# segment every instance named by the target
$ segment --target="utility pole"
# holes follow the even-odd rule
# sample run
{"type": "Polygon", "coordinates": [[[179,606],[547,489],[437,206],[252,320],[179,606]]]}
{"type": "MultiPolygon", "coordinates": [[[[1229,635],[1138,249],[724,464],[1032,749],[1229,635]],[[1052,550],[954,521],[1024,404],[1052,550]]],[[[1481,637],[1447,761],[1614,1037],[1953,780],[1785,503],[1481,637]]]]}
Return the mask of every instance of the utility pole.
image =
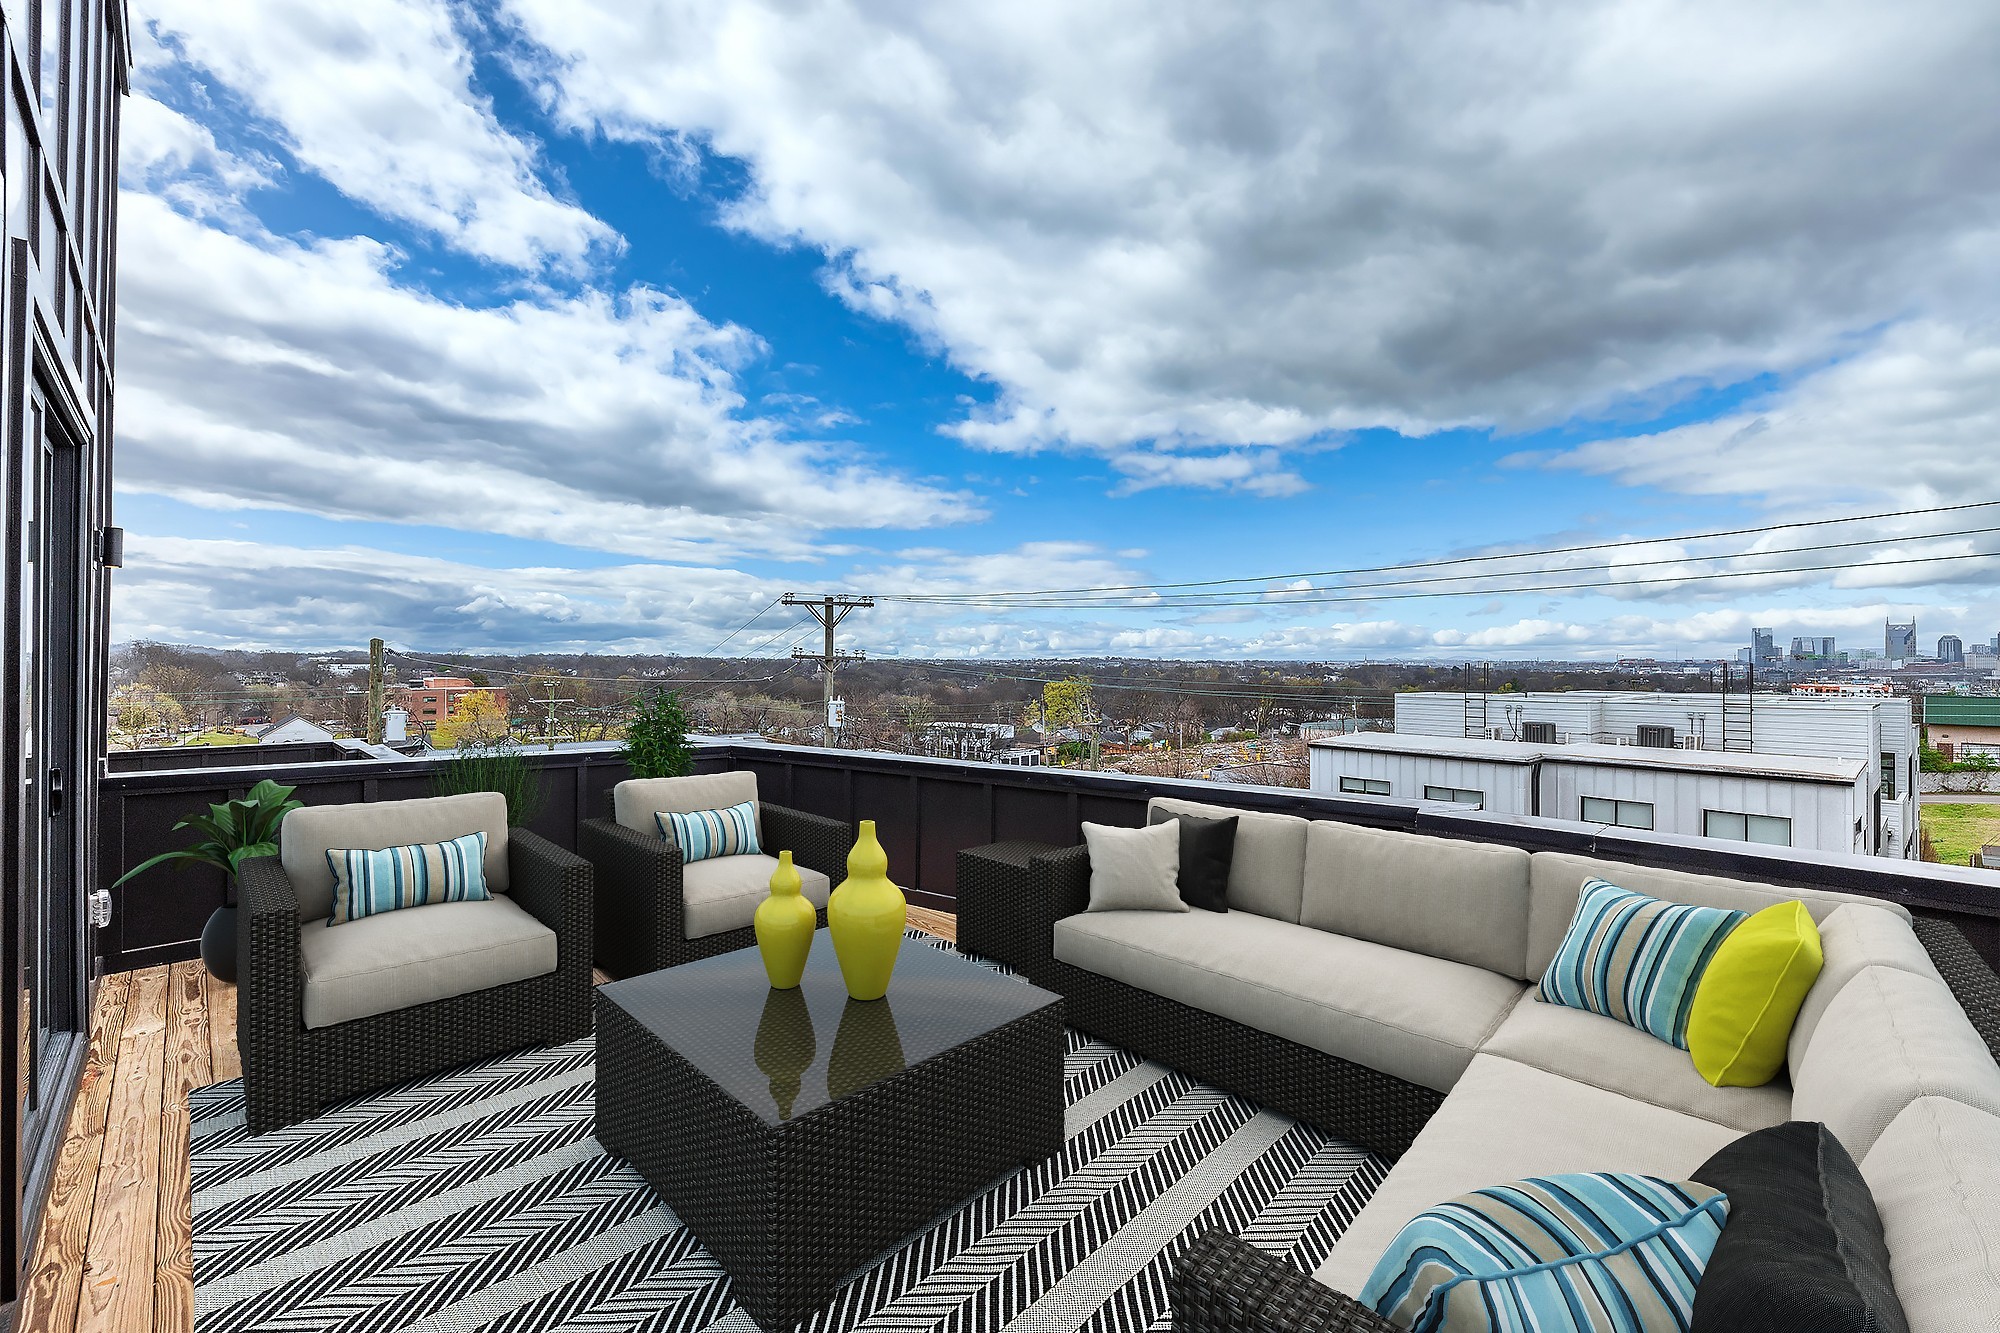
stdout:
{"type": "Polygon", "coordinates": [[[834,746],[834,676],[842,662],[863,660],[866,655],[860,652],[838,652],[835,647],[835,633],[839,624],[854,610],[873,608],[873,597],[840,597],[828,594],[818,598],[804,598],[788,593],[780,601],[786,607],[804,607],[822,625],[824,633],[823,652],[814,654],[800,649],[793,650],[794,659],[818,661],[823,675],[823,715],[825,745],[834,746]]]}
{"type": "Polygon", "coordinates": [[[384,713],[385,709],[384,654],[384,639],[377,637],[370,640],[367,740],[371,744],[382,745],[385,735],[384,713]]]}
{"type": "Polygon", "coordinates": [[[553,751],[556,745],[556,731],[555,727],[556,709],[559,704],[574,702],[570,699],[557,697],[555,693],[558,686],[556,680],[550,679],[548,683],[548,696],[537,699],[531,698],[531,702],[539,703],[545,706],[545,729],[544,733],[547,749],[553,751]]]}

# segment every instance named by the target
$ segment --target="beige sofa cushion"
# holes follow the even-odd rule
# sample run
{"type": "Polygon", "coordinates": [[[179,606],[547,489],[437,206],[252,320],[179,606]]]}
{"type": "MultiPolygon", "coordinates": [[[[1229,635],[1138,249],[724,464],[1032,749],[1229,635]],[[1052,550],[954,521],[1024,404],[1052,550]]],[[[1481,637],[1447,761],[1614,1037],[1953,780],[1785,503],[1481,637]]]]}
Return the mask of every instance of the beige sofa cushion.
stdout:
{"type": "Polygon", "coordinates": [[[1788,1062],[1793,1069],[1802,1061],[1807,1044],[1826,1009],[1840,989],[1868,966],[1886,966],[1941,980],[1935,965],[1903,914],[1882,906],[1853,903],[1838,907],[1819,923],[1824,962],[1796,1017],[1788,1047],[1788,1062]]]}
{"type": "Polygon", "coordinates": [[[316,1029],[547,974],[558,966],[558,936],[508,897],[408,908],[331,926],[319,919],[300,926],[304,1026],[316,1029]]]}
{"type": "Polygon", "coordinates": [[[2000,1329],[2000,1117],[1943,1098],[1923,1097],[1898,1114],[1859,1165],[1882,1220],[1896,1291],[1912,1333],[1945,1333],[2000,1329]]]}
{"type": "Polygon", "coordinates": [[[1824,1121],[1857,1161],[1866,1156],[1889,1123],[1910,1104],[1924,1096],[1943,1096],[2000,1115],[2000,1067],[1947,987],[1938,979],[1879,965],[1864,969],[1839,990],[1824,1012],[1794,1072],[1793,1118],[1824,1121]]]}
{"type": "Polygon", "coordinates": [[[1790,1118],[1791,1088],[1783,1078],[1761,1087],[1713,1087],[1700,1075],[1688,1053],[1627,1024],[1589,1012],[1541,1001],[1531,989],[1484,1047],[1485,1051],[1671,1110],[1693,1115],[1745,1132],[1782,1123],[1790,1118]]]}
{"type": "Polygon", "coordinates": [[[1447,1091],[1525,989],[1511,978],[1453,962],[1235,911],[1227,913],[1088,912],[1056,922],[1053,954],[1064,962],[1427,1087],[1447,1091]]]}
{"type": "Polygon", "coordinates": [[[324,854],[331,849],[372,850],[445,841],[482,830],[488,833],[483,868],[488,889],[498,894],[508,891],[508,824],[505,798],[498,793],[480,792],[438,797],[301,808],[285,816],[280,829],[280,860],[298,898],[301,922],[329,918],[334,905],[335,881],[324,854]]]}
{"type": "MultiPolygon", "coordinates": [[[[775,857],[761,854],[711,858],[682,866],[684,923],[686,938],[693,939],[751,926],[757,906],[767,897],[771,878],[779,863],[775,857]]],[[[794,865],[801,879],[802,893],[817,908],[825,907],[831,886],[827,875],[808,867],[794,865]]]]}
{"type": "Polygon", "coordinates": [[[1228,908],[1293,923],[1299,922],[1304,869],[1307,821],[1299,816],[1241,810],[1172,798],[1153,798],[1148,805],[1148,824],[1158,823],[1182,812],[1206,818],[1239,817],[1227,893],[1228,908]]]}
{"type": "Polygon", "coordinates": [[[671,778],[631,779],[617,784],[613,789],[614,817],[620,825],[658,838],[661,830],[655,816],[659,812],[691,813],[695,811],[725,809],[746,802],[758,803],[756,775],[747,769],[671,778]]]}
{"type": "Polygon", "coordinates": [[[1717,1150],[1738,1136],[1737,1131],[1704,1119],[1653,1106],[1497,1056],[1482,1054],[1473,1060],[1461,1080],[1343,1234],[1315,1276],[1321,1282],[1352,1296],[1358,1295],[1378,1259],[1406,1222],[1427,1208],[1476,1189],[1537,1175],[1614,1170],[1683,1180],[1717,1150]]]}
{"type": "Polygon", "coordinates": [[[1844,903],[1859,903],[1908,917],[1907,910],[1879,899],[1817,890],[1787,888],[1746,881],[1634,865],[1565,853],[1539,852],[1531,856],[1527,975],[1538,979],[1553,960],[1574,913],[1583,882],[1599,877],[1619,887],[1669,901],[1753,912],[1782,901],[1801,900],[1818,923],[1844,903]]]}
{"type": "Polygon", "coordinates": [[[1530,855],[1523,849],[1377,829],[1331,821],[1313,821],[1308,830],[1301,923],[1314,928],[1373,941],[1525,979],[1530,855]]]}

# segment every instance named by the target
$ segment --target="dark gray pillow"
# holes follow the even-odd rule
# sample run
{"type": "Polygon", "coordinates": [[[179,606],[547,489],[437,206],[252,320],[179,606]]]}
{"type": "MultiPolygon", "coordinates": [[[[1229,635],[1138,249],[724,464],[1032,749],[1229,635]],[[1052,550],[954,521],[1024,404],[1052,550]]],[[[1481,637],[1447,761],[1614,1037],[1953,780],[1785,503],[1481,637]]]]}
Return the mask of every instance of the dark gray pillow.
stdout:
{"type": "Polygon", "coordinates": [[[1228,911],[1226,896],[1238,823],[1238,817],[1206,818],[1183,813],[1175,816],[1180,826],[1180,860],[1177,884],[1181,899],[1192,907],[1219,913],[1228,911]]]}
{"type": "Polygon", "coordinates": [[[1908,1324],[1894,1289],[1882,1223],[1865,1180],[1839,1140],[1820,1122],[1790,1122],[1746,1135],[1719,1151],[1692,1175],[1694,1180],[1724,1192],[1729,1201],[1729,1217],[1697,1288],[1690,1333],[1908,1333],[1908,1324]]]}

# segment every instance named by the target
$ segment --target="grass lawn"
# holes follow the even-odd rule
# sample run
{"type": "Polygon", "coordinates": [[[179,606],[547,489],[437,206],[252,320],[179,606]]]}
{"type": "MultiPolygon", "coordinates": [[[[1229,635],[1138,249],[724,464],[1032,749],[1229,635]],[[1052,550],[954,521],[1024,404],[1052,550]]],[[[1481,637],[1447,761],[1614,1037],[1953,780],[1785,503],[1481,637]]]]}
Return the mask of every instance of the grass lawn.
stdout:
{"type": "Polygon", "coordinates": [[[211,730],[195,734],[181,744],[189,746],[209,746],[252,745],[258,743],[256,738],[242,733],[211,730]]]}
{"type": "Polygon", "coordinates": [[[2000,844],[2000,805],[1964,804],[1925,804],[1920,807],[1922,825],[1930,835],[1938,862],[1966,866],[1971,855],[1984,845],[2000,844]]]}

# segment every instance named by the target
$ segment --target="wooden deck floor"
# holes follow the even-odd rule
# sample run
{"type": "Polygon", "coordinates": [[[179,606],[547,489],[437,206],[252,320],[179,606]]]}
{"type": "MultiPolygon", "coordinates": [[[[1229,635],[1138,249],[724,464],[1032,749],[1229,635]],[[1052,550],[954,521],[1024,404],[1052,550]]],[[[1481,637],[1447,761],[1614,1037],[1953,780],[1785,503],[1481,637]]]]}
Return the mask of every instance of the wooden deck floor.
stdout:
{"type": "MultiPolygon", "coordinates": [[[[104,977],[99,986],[86,1065],[50,1192],[16,1327],[25,1333],[191,1333],[193,1313],[188,1094],[192,1089],[239,1076],[235,988],[211,979],[197,962],[187,962],[104,977]]],[[[955,917],[913,906],[910,924],[955,940],[955,917]]]]}

